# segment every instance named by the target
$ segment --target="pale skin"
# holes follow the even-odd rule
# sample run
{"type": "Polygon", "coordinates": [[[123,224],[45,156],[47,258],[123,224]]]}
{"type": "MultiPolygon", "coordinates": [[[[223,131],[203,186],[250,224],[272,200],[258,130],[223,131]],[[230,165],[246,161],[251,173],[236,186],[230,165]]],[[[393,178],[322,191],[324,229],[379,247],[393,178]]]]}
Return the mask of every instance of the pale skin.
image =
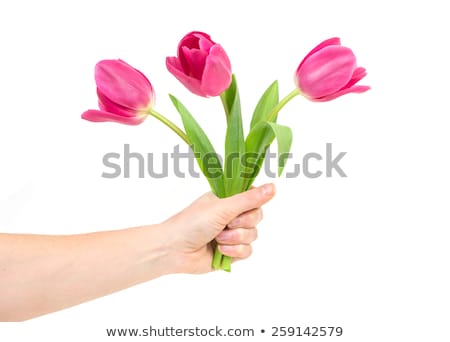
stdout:
{"type": "Polygon", "coordinates": [[[271,183],[228,198],[220,199],[210,193],[205,194],[179,213],[159,224],[112,231],[98,232],[86,234],[53,236],[46,235],[0,234],[0,321],[21,321],[76,305],[170,273],[186,273],[199,274],[211,271],[212,249],[211,241],[216,240],[222,253],[238,260],[247,258],[252,254],[251,244],[257,237],[256,226],[262,218],[261,206],[268,202],[275,194],[275,188],[271,183]]]}

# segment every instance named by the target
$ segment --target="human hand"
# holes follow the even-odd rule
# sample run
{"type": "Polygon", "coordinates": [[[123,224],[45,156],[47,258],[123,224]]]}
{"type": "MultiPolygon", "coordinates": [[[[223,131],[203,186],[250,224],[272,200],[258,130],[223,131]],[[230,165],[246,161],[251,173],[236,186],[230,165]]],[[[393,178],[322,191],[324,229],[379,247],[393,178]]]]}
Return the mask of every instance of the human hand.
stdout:
{"type": "Polygon", "coordinates": [[[170,245],[177,257],[177,268],[180,272],[191,273],[205,273],[213,270],[211,264],[213,253],[213,244],[218,242],[220,251],[225,255],[230,256],[237,260],[244,259],[250,256],[252,252],[251,244],[257,237],[256,225],[262,220],[262,211],[261,206],[269,201],[275,195],[275,188],[273,184],[267,184],[228,198],[220,199],[210,192],[202,196],[185,209],[168,220],[163,224],[172,238],[170,245]]]}

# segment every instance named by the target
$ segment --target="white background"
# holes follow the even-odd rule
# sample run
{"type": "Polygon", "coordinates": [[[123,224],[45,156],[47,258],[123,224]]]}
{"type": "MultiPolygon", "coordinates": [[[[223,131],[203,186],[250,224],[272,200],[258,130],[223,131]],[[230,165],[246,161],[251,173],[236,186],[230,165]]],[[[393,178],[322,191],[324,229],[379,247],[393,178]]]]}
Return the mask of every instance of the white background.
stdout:
{"type": "MultiPolygon", "coordinates": [[[[208,189],[205,179],[140,178],[110,180],[101,178],[103,154],[122,151],[125,142],[140,153],[170,151],[180,140],[152,118],[139,127],[90,123],[79,119],[84,110],[97,107],[92,68],[99,59],[121,58],[146,73],[157,91],[157,109],[175,121],[181,123],[166,94],[174,93],[189,106],[220,148],[225,126],[219,100],[193,97],[165,68],[165,56],[174,55],[179,38],[193,29],[207,32],[227,50],[239,82],[246,123],[260,94],[275,79],[279,79],[281,95],[293,90],[292,75],[306,52],[327,37],[340,36],[344,45],[351,47],[369,74],[361,83],[372,85],[372,90],[362,95],[348,95],[330,103],[316,104],[297,97],[283,111],[278,122],[292,126],[294,162],[300,162],[304,152],[324,153],[326,142],[331,142],[336,152],[348,152],[340,164],[349,177],[276,179],[277,197],[267,206],[252,259],[235,265],[232,274],[218,273],[199,276],[181,275],[167,276],[85,304],[19,324],[0,324],[0,341],[106,341],[105,328],[142,328],[153,326],[252,328],[270,331],[272,326],[343,326],[344,334],[338,341],[450,341],[449,214],[449,65],[447,12],[442,1],[379,2],[343,1],[151,1],[109,1],[84,2],[40,1],[2,1],[0,5],[0,231],[18,233],[70,234],[127,227],[158,222],[177,212],[208,189]]],[[[266,333],[257,340],[276,339],[266,333]]]]}

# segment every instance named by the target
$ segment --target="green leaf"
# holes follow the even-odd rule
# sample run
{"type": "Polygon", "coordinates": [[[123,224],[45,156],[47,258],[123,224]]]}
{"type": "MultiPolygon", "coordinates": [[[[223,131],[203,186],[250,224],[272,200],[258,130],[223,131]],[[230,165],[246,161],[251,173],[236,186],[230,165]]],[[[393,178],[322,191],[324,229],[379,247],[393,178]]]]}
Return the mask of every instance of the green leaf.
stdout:
{"type": "Polygon", "coordinates": [[[241,161],[245,153],[245,143],[243,129],[240,100],[239,93],[235,76],[233,74],[232,78],[232,82],[228,89],[223,93],[221,95],[222,102],[227,116],[227,128],[225,142],[224,178],[225,190],[227,196],[231,196],[243,191],[244,180],[241,175],[243,169],[241,161]]]}
{"type": "Polygon", "coordinates": [[[277,123],[268,122],[269,125],[274,133],[277,140],[278,150],[278,176],[282,176],[281,175],[285,166],[292,143],[293,136],[291,128],[287,126],[276,124],[277,123]]]}
{"type": "MultiPolygon", "coordinates": [[[[221,98],[226,115],[229,116],[232,109],[235,101],[236,99],[236,95],[239,97],[239,93],[238,92],[236,79],[234,73],[232,76],[232,81],[228,89],[221,94],[221,98]]],[[[238,100],[239,103],[239,98],[237,100],[238,100]]],[[[240,107],[240,102],[239,105],[240,107]]]]}
{"type": "MultiPolygon", "coordinates": [[[[250,128],[252,129],[258,123],[263,121],[267,121],[269,115],[278,103],[279,101],[278,81],[274,81],[267,89],[262,96],[259,101],[254,111],[251,122],[250,128]]],[[[277,117],[275,117],[274,122],[276,122],[277,117]]]]}
{"type": "Polygon", "coordinates": [[[224,177],[221,162],[210,141],[206,134],[198,123],[182,103],[173,95],[169,95],[169,96],[175,107],[181,116],[186,133],[191,143],[191,147],[193,151],[199,166],[209,183],[211,188],[216,195],[221,198],[225,197],[224,181],[224,177]]]}
{"type": "Polygon", "coordinates": [[[258,175],[265,157],[266,151],[275,138],[277,139],[278,151],[278,177],[282,174],[291,147],[293,135],[292,136],[292,131],[289,127],[270,122],[259,122],[251,130],[245,142],[246,146],[246,156],[244,164],[246,167],[246,173],[242,176],[246,179],[245,188],[248,189],[258,175]]]}

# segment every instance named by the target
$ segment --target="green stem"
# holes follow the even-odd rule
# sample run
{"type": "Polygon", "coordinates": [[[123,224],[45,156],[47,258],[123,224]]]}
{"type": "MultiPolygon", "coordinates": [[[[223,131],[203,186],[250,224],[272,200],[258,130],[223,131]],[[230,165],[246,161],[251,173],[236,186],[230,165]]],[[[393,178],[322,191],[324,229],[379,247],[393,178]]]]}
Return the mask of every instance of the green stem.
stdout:
{"type": "Polygon", "coordinates": [[[218,270],[222,269],[222,263],[223,255],[219,250],[217,246],[216,246],[214,250],[214,254],[212,263],[212,267],[216,270],[218,270]]]}
{"type": "Polygon", "coordinates": [[[298,88],[296,88],[290,93],[281,100],[275,107],[269,115],[267,121],[272,123],[276,116],[283,107],[292,99],[296,96],[300,94],[300,92],[298,88]]]}
{"type": "MultiPolygon", "coordinates": [[[[219,270],[223,270],[229,272],[231,271],[231,266],[232,258],[228,256],[221,254],[216,245],[215,252],[213,261],[213,265],[214,269],[219,270]]],[[[228,88],[227,90],[223,92],[220,96],[220,97],[224,111],[226,116],[227,124],[228,126],[228,121],[230,113],[230,109],[227,102],[227,96],[228,88]]],[[[231,87],[235,81],[234,74],[233,76],[233,83],[229,86],[231,87]]]]}
{"type": "Polygon", "coordinates": [[[231,269],[232,257],[223,255],[222,264],[221,266],[222,270],[226,271],[227,272],[231,272],[231,269]]]}
{"type": "Polygon", "coordinates": [[[155,111],[154,109],[150,108],[146,113],[153,116],[164,124],[180,137],[188,146],[192,145],[184,131],[179,128],[178,126],[168,119],[161,114],[155,111]]]}

